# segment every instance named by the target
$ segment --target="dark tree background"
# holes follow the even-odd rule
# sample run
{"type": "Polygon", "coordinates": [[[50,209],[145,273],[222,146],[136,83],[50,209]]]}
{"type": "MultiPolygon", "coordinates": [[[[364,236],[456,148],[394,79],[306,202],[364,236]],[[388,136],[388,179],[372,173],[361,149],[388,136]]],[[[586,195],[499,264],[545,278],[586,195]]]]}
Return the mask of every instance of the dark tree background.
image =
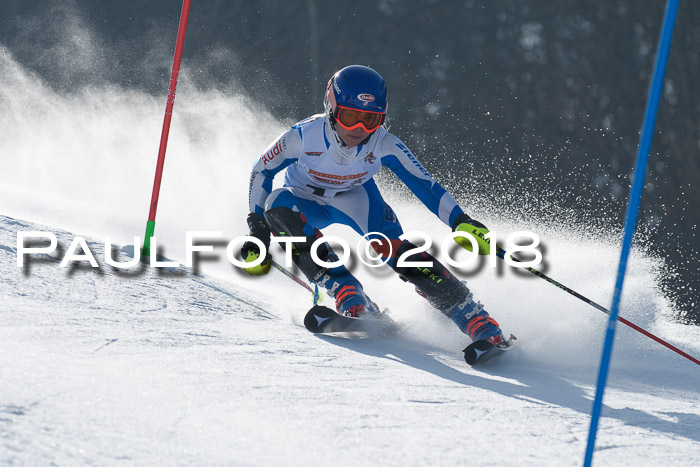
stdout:
{"type": "MultiPolygon", "coordinates": [[[[588,224],[590,228],[621,231],[650,78],[666,0],[561,0],[441,1],[357,0],[352,2],[300,1],[237,1],[193,1],[182,67],[201,86],[244,92],[281,119],[293,121],[322,110],[322,91],[331,73],[350,63],[369,64],[386,78],[390,92],[390,125],[419,155],[427,167],[470,207],[468,200],[490,197],[500,200],[502,213],[552,222],[588,224]]],[[[180,0],[122,1],[47,1],[1,0],[0,45],[8,47],[20,62],[38,72],[58,88],[70,89],[94,82],[110,81],[161,95],[167,87],[181,5],[180,0]],[[67,70],[40,52],[65,40],[65,27],[88,28],[105,54],[95,66],[67,70]]],[[[667,259],[666,292],[676,303],[683,321],[700,323],[695,294],[700,286],[697,228],[699,219],[700,193],[696,181],[700,171],[700,8],[693,2],[681,2],[654,137],[637,238],[639,243],[667,259]]]]}

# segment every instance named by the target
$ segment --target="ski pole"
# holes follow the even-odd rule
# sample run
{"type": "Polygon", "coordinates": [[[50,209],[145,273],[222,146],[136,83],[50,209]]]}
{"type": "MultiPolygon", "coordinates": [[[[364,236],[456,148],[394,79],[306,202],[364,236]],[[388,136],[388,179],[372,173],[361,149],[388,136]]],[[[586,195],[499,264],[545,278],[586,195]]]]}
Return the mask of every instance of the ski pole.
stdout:
{"type": "MultiPolygon", "coordinates": [[[[579,299],[599,310],[607,314],[611,312],[606,308],[580,294],[531,267],[522,268],[541,278],[579,299]]],[[[700,360],[693,357],[660,338],[647,331],[622,317],[618,316],[617,320],[626,325],[652,339],[693,362],[700,365],[700,360]]],[[[497,256],[504,260],[505,251],[497,246],[497,256]]],[[[516,262],[520,261],[511,255],[511,259],[516,262]]]]}
{"type": "Polygon", "coordinates": [[[314,283],[314,289],[302,279],[292,273],[272,259],[271,260],[271,264],[286,276],[309,291],[313,296],[313,301],[314,305],[321,303],[323,299],[323,295],[319,292],[318,285],[314,283]]]}

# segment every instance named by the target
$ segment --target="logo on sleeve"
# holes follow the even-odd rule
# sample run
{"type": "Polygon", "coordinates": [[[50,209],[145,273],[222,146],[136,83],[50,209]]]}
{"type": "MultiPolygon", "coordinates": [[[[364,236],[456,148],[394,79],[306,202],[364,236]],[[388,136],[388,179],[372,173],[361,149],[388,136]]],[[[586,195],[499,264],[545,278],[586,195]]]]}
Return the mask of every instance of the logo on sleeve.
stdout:
{"type": "Polygon", "coordinates": [[[286,148],[286,142],[284,138],[282,138],[275,143],[275,145],[262,156],[262,160],[265,165],[273,160],[277,155],[281,154],[283,148],[286,148]]]}
{"type": "Polygon", "coordinates": [[[405,145],[401,143],[395,144],[407,157],[416,168],[427,177],[431,178],[429,173],[418,161],[415,157],[405,145]]]}

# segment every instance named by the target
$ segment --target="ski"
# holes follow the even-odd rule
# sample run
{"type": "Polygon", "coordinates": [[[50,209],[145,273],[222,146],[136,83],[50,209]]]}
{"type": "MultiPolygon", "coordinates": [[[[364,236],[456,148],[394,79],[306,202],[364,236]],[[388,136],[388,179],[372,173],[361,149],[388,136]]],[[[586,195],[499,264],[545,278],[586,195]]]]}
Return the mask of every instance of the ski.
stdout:
{"type": "MultiPolygon", "coordinates": [[[[366,317],[356,318],[340,315],[336,311],[322,305],[315,305],[307,313],[304,319],[304,325],[310,332],[318,334],[349,333],[358,333],[370,336],[387,336],[393,334],[399,329],[399,325],[385,313],[374,313],[366,317]]],[[[517,339],[513,334],[501,344],[495,345],[486,340],[478,340],[473,342],[463,350],[465,360],[469,365],[474,366],[481,364],[495,357],[512,348],[517,339]]]]}
{"type": "Polygon", "coordinates": [[[360,318],[349,317],[338,314],[336,311],[324,306],[316,305],[307,312],[304,321],[304,325],[310,332],[322,334],[335,333],[361,333],[372,336],[386,336],[393,333],[398,329],[398,325],[386,313],[373,313],[369,316],[360,318]]]}
{"type": "Polygon", "coordinates": [[[483,363],[513,348],[514,344],[517,339],[512,333],[509,338],[505,340],[499,345],[495,345],[486,340],[478,340],[473,342],[464,349],[463,349],[465,361],[471,366],[475,366],[483,363]]]}

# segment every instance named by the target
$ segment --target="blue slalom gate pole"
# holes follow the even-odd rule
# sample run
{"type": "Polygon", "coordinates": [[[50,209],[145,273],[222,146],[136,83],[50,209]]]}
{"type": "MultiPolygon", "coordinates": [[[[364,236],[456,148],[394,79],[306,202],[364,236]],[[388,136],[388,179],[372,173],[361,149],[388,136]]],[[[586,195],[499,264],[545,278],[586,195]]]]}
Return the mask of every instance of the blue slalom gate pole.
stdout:
{"type": "Polygon", "coordinates": [[[668,0],[656,57],[652,77],[640,138],[640,142],[636,160],[632,187],[627,208],[622,247],[611,310],[599,370],[596,393],[592,413],[586,452],[584,462],[584,467],[590,467],[592,460],[596,436],[602,405],[603,395],[607,380],[615,333],[615,328],[619,311],[619,306],[629,253],[634,235],[653,133],[674,26],[679,3],[679,0],[668,0]]]}

